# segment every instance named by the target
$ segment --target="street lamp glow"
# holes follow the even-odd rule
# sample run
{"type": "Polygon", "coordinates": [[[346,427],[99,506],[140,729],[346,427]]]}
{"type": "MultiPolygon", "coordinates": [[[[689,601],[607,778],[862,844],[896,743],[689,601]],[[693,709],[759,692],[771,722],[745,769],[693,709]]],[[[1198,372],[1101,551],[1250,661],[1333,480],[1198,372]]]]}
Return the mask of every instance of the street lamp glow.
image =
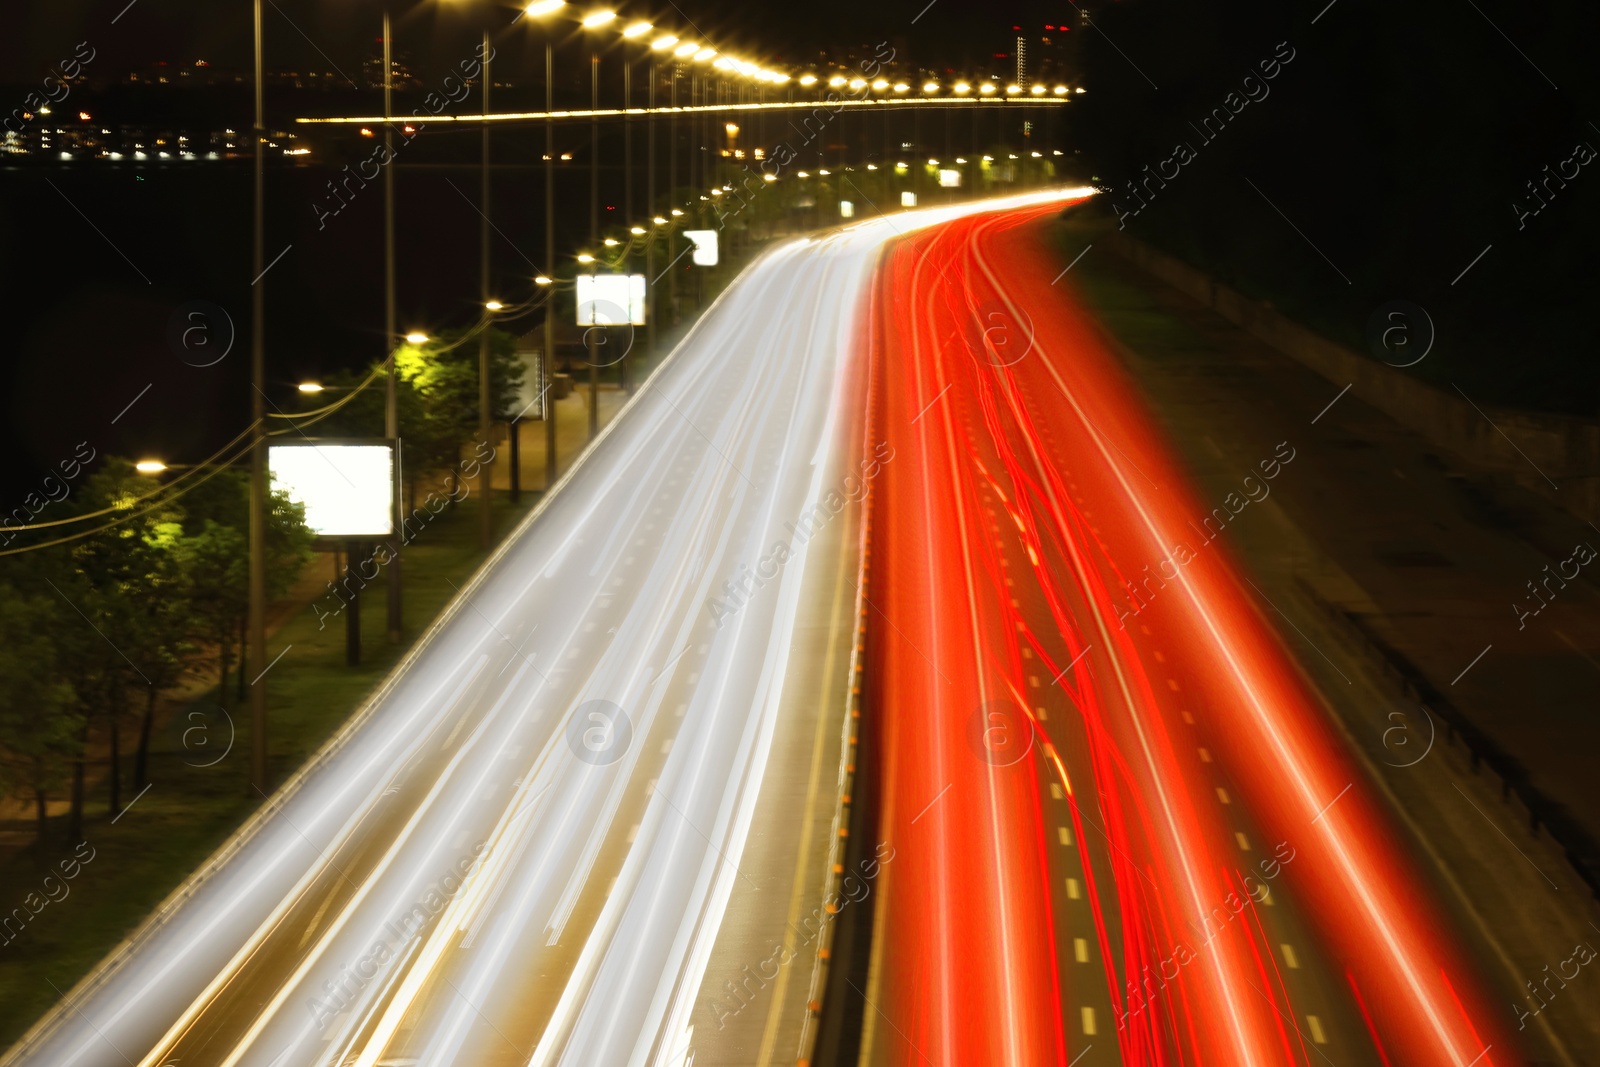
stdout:
{"type": "Polygon", "coordinates": [[[1036,151],[1030,152],[1031,158],[1042,158],[1042,153],[1036,151]]]}
{"type": "Polygon", "coordinates": [[[540,275],[534,278],[534,283],[539,286],[547,286],[552,284],[552,280],[549,276],[540,275]]]}
{"type": "Polygon", "coordinates": [[[593,29],[612,23],[618,17],[616,11],[606,10],[600,10],[585,16],[581,21],[582,28],[593,29]]]}
{"type": "Polygon", "coordinates": [[[1064,95],[1068,93],[1068,87],[1064,85],[1057,85],[1054,89],[1054,93],[1057,95],[1064,95]]]}
{"type": "Polygon", "coordinates": [[[857,78],[849,81],[848,85],[850,89],[857,90],[864,87],[868,84],[864,79],[857,78]]]}
{"type": "Polygon", "coordinates": [[[609,248],[617,247],[620,243],[616,238],[604,238],[604,245],[609,248]]]}
{"type": "Polygon", "coordinates": [[[908,83],[902,82],[898,82],[893,86],[893,90],[897,93],[904,93],[908,91],[910,87],[908,83]]]}
{"type": "Polygon", "coordinates": [[[577,257],[577,262],[584,264],[591,264],[595,262],[595,258],[592,254],[586,253],[580,253],[577,257]]]}
{"type": "Polygon", "coordinates": [[[969,161],[964,157],[957,157],[955,161],[957,164],[964,165],[969,161]]]}
{"type": "Polygon", "coordinates": [[[655,225],[668,225],[668,219],[659,216],[652,218],[655,225]]]}
{"type": "Polygon", "coordinates": [[[870,86],[876,91],[882,92],[889,88],[890,83],[885,79],[875,79],[870,86]]]}
{"type": "Polygon", "coordinates": [[[985,82],[980,87],[980,93],[986,95],[993,94],[997,88],[995,84],[985,82]]]}
{"type": "Polygon", "coordinates": [[[673,54],[677,57],[686,57],[698,51],[700,46],[696,43],[685,43],[675,48],[673,54]]]}
{"type": "Polygon", "coordinates": [[[816,84],[818,80],[816,76],[808,73],[804,75],[799,79],[799,83],[803,86],[809,87],[816,84]]]}
{"type": "Polygon", "coordinates": [[[704,62],[717,55],[717,50],[713,48],[707,47],[701,49],[694,54],[693,59],[696,62],[704,62]]]}
{"type": "Polygon", "coordinates": [[[1030,90],[1033,95],[1042,95],[1046,93],[1046,87],[1041,84],[1035,84],[1030,90]]]}
{"type": "Polygon", "coordinates": [[[924,84],[923,89],[924,93],[934,93],[938,92],[940,87],[937,82],[930,81],[924,84]]]}
{"type": "Polygon", "coordinates": [[[727,123],[725,126],[725,131],[730,138],[736,137],[739,132],[740,128],[737,124],[731,123],[727,123]]]}
{"type": "Polygon", "coordinates": [[[642,36],[648,33],[653,29],[653,25],[648,22],[641,21],[631,24],[622,31],[622,37],[629,39],[634,39],[642,36]]]}
{"type": "Polygon", "coordinates": [[[427,344],[430,339],[427,334],[417,331],[413,331],[405,335],[405,340],[408,344],[415,345],[427,344]]]}
{"type": "Polygon", "coordinates": [[[670,215],[674,217],[682,217],[684,213],[682,210],[675,208],[670,210],[670,215]]]}
{"type": "Polygon", "coordinates": [[[535,19],[562,9],[567,5],[567,0],[536,0],[536,2],[530,3],[525,10],[525,14],[535,19]]]}
{"type": "Polygon", "coordinates": [[[638,226],[630,227],[630,233],[636,236],[644,235],[647,231],[642,227],[638,226]]]}
{"type": "Polygon", "coordinates": [[[1086,92],[1085,88],[1080,86],[1075,89],[1075,94],[1081,94],[1086,92]]]}
{"type": "Polygon", "coordinates": [[[827,84],[831,87],[836,88],[846,85],[846,78],[836,75],[829,79],[827,84]]]}
{"type": "Polygon", "coordinates": [[[831,172],[825,168],[821,168],[823,169],[819,169],[818,174],[824,176],[828,176],[831,172]]]}
{"type": "Polygon", "coordinates": [[[315,394],[320,393],[325,389],[320,383],[312,381],[298,383],[297,388],[299,392],[307,394],[315,394]]]}
{"type": "Polygon", "coordinates": [[[869,171],[876,171],[878,168],[876,164],[869,163],[865,168],[869,171]]]}
{"type": "Polygon", "coordinates": [[[485,309],[491,312],[501,311],[504,307],[503,303],[497,300],[489,300],[484,305],[485,309]]]}
{"type": "Polygon", "coordinates": [[[1022,88],[1018,85],[1012,84],[1007,86],[1005,91],[1009,95],[1021,94],[1022,88]]]}
{"type": "Polygon", "coordinates": [[[971,85],[965,82],[958,82],[953,87],[954,92],[958,94],[965,94],[971,92],[971,85]]]}
{"type": "Polygon", "coordinates": [[[651,48],[656,51],[664,51],[671,48],[679,42],[679,38],[675,35],[667,34],[654,40],[651,45],[651,48]]]}
{"type": "Polygon", "coordinates": [[[769,183],[778,181],[777,176],[769,173],[763,175],[763,180],[769,183]]]}
{"type": "Polygon", "coordinates": [[[163,461],[152,459],[138,461],[135,465],[135,470],[140,473],[147,474],[153,474],[162,472],[168,469],[167,465],[163,461]]]}

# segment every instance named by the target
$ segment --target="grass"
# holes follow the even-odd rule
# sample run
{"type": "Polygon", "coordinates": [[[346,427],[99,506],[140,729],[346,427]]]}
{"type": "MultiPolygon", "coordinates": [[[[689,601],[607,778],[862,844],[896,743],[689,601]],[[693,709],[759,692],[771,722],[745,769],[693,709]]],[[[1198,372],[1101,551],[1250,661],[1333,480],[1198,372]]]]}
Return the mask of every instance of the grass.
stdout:
{"type": "MultiPolygon", "coordinates": [[[[250,743],[247,710],[224,703],[239,731],[227,755],[211,766],[195,766],[216,760],[230,739],[229,719],[218,712],[218,692],[214,690],[182,709],[152,741],[149,789],[113,823],[100,788],[90,795],[84,837],[95,853],[70,882],[57,875],[50,891],[58,898],[42,906],[12,943],[0,945],[0,1046],[9,1045],[138,925],[258,807],[261,799],[248,785],[250,743]]],[[[357,668],[346,667],[342,615],[319,629],[315,612],[305,607],[269,639],[269,656],[290,648],[268,673],[271,771],[275,782],[283,782],[343,725],[463,585],[486,555],[477,548],[477,501],[473,498],[435,518],[406,550],[404,572],[405,643],[391,646],[384,638],[385,598],[379,591],[363,604],[363,663],[357,668]]],[[[0,870],[0,906],[6,914],[46,898],[42,880],[73,850],[63,842],[64,818],[52,819],[50,848],[32,851],[0,870]]],[[[517,509],[500,493],[494,501],[496,533],[502,537],[537,501],[538,493],[526,493],[517,509]]],[[[311,566],[332,572],[328,559],[320,556],[311,566]]]]}

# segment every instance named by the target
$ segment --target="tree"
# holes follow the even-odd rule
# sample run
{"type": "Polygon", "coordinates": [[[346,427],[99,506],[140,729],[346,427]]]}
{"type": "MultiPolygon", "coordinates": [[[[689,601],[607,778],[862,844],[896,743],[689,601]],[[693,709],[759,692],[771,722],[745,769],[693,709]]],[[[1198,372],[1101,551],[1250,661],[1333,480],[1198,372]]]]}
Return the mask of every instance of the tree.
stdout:
{"type": "MultiPolygon", "coordinates": [[[[248,607],[248,474],[231,470],[222,472],[183,498],[186,506],[185,535],[178,550],[190,583],[191,636],[217,648],[219,663],[219,697],[224,696],[230,662],[238,664],[238,699],[245,699],[245,629],[248,607]]],[[[305,523],[304,508],[279,489],[270,492],[266,528],[268,596],[275,599],[289,593],[311,555],[314,536],[305,523]]]]}
{"type": "Polygon", "coordinates": [[[47,798],[50,791],[60,786],[72,765],[81,728],[72,690],[60,677],[53,635],[62,623],[61,606],[0,579],[0,793],[30,795],[35,805],[38,844],[42,855],[47,832],[47,798]]]}

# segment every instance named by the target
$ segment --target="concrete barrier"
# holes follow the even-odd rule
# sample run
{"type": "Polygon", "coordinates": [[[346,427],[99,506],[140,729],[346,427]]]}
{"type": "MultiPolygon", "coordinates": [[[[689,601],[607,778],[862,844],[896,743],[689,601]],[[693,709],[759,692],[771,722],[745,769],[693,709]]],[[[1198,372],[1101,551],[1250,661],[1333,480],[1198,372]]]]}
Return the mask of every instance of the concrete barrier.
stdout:
{"type": "Polygon", "coordinates": [[[1350,393],[1421,434],[1426,440],[1482,469],[1505,474],[1583,520],[1600,524],[1600,423],[1588,419],[1492,406],[1476,399],[1477,407],[1457,393],[1441,390],[1366,355],[1326,339],[1262,303],[1253,301],[1199,270],[1124,233],[1112,231],[1104,241],[1114,251],[1159,280],[1215,310],[1219,315],[1339,386],[1351,385],[1350,393]]]}

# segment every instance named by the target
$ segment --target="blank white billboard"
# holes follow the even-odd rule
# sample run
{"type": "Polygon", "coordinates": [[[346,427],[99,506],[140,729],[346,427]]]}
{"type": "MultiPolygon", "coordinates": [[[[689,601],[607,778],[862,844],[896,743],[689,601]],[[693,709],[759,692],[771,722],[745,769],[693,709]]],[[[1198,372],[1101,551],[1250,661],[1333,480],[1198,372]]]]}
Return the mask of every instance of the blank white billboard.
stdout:
{"type": "Polygon", "coordinates": [[[694,244],[694,250],[691,256],[693,264],[699,266],[717,266],[719,261],[719,239],[717,230],[686,230],[682,234],[694,244]]]}
{"type": "Polygon", "coordinates": [[[273,489],[287,492],[291,499],[304,506],[307,524],[319,538],[383,538],[393,534],[394,449],[390,443],[350,444],[312,443],[269,445],[269,466],[273,489]]]}
{"type": "Polygon", "coordinates": [[[643,275],[577,275],[577,326],[604,326],[645,325],[646,281],[643,275]]]}

